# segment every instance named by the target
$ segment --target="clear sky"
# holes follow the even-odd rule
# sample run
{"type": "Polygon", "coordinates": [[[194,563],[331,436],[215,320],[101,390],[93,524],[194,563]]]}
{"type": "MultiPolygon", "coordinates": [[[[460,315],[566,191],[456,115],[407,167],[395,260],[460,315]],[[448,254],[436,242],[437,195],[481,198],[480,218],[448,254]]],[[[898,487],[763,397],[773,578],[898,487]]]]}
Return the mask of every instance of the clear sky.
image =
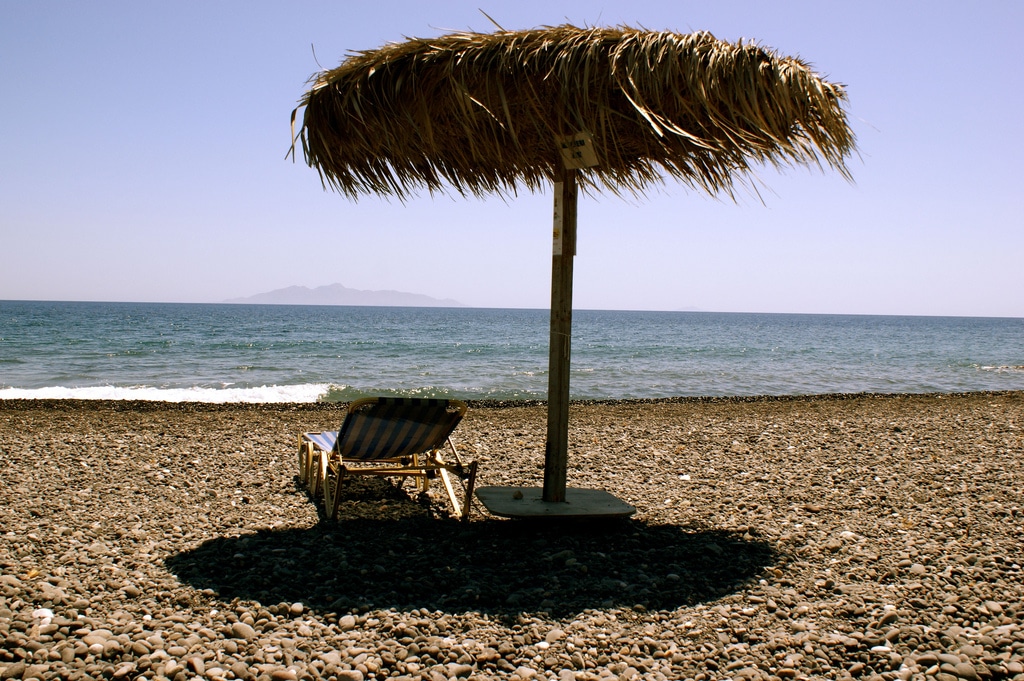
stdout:
{"type": "Polygon", "coordinates": [[[725,40],[747,39],[808,61],[828,79],[846,84],[860,155],[849,163],[856,182],[806,169],[761,172],[757,192],[740,192],[738,203],[714,199],[670,181],[641,201],[605,196],[580,200],[574,307],[587,308],[1024,317],[1024,2],[768,2],[657,0],[388,1],[63,2],[3,0],[0,7],[0,299],[215,302],[293,285],[313,287],[337,282],[352,288],[406,290],[484,307],[548,307],[550,296],[551,195],[523,193],[510,200],[423,196],[407,203],[370,197],[354,202],[322,188],[316,170],[284,159],[290,143],[289,116],[313,72],[337,65],[348,52],[459,29],[492,30],[481,8],[508,30],[558,24],[638,26],[686,32],[705,29],[725,40]]]}

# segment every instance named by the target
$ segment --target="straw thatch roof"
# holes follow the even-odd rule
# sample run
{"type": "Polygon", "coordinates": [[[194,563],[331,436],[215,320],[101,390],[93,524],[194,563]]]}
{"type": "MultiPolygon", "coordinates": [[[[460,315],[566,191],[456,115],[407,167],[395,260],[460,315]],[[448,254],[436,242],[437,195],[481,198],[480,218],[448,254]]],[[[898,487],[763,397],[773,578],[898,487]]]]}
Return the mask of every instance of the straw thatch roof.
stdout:
{"type": "Polygon", "coordinates": [[[337,68],[314,75],[299,107],[306,107],[299,135],[308,164],[318,169],[323,183],[353,197],[366,193],[406,196],[420,189],[466,193],[513,193],[521,186],[535,191],[549,184],[561,163],[558,139],[581,132],[590,133],[599,165],[579,171],[582,188],[640,193],[667,175],[712,193],[731,191],[734,180],[745,178],[760,165],[825,164],[847,175],[843,160],[854,150],[854,139],[845,119],[843,86],[825,81],[800,59],[780,56],[755,44],[723,42],[704,32],[685,34],[628,29],[557,27],[532,30],[453,34],[431,39],[415,39],[352,55],[337,68]]]}

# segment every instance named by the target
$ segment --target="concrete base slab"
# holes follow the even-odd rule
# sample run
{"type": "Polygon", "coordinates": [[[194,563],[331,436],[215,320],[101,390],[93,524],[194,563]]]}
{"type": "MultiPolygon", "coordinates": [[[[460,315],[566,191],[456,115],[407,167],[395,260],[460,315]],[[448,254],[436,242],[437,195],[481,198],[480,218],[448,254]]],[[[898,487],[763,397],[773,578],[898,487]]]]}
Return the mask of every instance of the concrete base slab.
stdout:
{"type": "Polygon", "coordinates": [[[635,507],[602,490],[566,488],[566,502],[545,502],[542,498],[542,487],[509,487],[487,486],[476,489],[476,496],[491,514],[502,517],[517,518],[536,518],[541,517],[564,518],[618,518],[632,516],[636,511],[635,507]]]}

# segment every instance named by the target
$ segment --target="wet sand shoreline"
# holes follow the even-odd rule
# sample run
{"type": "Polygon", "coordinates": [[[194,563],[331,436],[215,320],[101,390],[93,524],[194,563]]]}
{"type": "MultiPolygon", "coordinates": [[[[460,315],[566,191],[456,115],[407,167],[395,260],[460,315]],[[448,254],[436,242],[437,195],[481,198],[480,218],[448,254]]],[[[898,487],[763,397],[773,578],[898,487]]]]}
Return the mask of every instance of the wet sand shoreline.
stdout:
{"type": "MultiPolygon", "coordinates": [[[[0,400],[0,510],[4,518],[0,544],[0,676],[7,678],[549,678],[787,678],[896,677],[1013,678],[1024,673],[1023,531],[1024,392],[941,395],[835,395],[810,397],[692,398],[574,403],[571,408],[569,485],[608,489],[639,509],[632,521],[564,525],[524,523],[484,517],[478,505],[468,526],[449,519],[440,500],[413,499],[388,484],[354,486],[337,525],[324,523],[295,480],[295,445],[300,431],[337,428],[343,404],[280,405],[0,400]]],[[[545,411],[539,403],[474,403],[455,437],[462,452],[481,461],[481,485],[540,485],[545,411]]]]}

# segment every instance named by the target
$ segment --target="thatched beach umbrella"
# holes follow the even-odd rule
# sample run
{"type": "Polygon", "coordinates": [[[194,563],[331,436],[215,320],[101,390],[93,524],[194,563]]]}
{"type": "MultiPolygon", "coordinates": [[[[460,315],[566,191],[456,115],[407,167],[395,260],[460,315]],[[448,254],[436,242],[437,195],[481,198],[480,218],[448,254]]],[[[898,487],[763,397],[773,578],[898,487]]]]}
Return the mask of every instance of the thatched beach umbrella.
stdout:
{"type": "Polygon", "coordinates": [[[578,189],[639,195],[667,176],[710,194],[727,193],[760,166],[812,165],[832,168],[848,176],[844,161],[854,151],[854,138],[845,118],[843,86],[826,82],[800,59],[780,56],[753,43],[726,43],[705,32],[682,34],[622,28],[582,28],[564,26],[534,30],[456,33],[430,39],[414,39],[351,55],[339,67],[315,75],[299,106],[305,108],[300,136],[307,163],[318,170],[323,184],[354,198],[367,194],[392,195],[403,199],[418,191],[510,195],[522,187],[535,192],[553,184],[555,207],[547,448],[541,513],[552,513],[558,502],[575,502],[566,512],[586,512],[593,495],[566,487],[572,278],[578,189]]]}

